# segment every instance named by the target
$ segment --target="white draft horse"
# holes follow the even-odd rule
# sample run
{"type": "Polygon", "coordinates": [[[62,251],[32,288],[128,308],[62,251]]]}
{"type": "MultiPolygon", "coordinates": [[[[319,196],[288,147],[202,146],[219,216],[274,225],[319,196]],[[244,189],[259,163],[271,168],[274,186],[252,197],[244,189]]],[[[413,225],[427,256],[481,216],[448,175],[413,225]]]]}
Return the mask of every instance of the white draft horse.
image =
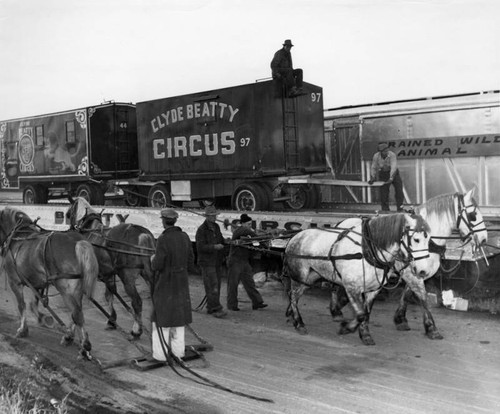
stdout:
{"type": "MultiPolygon", "coordinates": [[[[61,341],[64,346],[73,343],[76,327],[80,329],[81,347],[80,354],[88,359],[91,346],[87,332],[84,327],[84,316],[82,310],[82,302],[83,294],[92,298],[98,274],[98,263],[91,244],[80,235],[70,232],[55,232],[43,230],[39,227],[23,212],[15,208],[7,207],[0,211],[0,243],[2,247],[1,261],[2,269],[6,275],[11,289],[16,299],[21,321],[16,336],[25,337],[30,332],[27,325],[26,305],[24,297],[24,287],[27,286],[33,289],[34,299],[30,300],[30,308],[41,324],[45,317],[38,309],[39,300],[48,301],[45,293],[50,285],[54,286],[61,295],[71,315],[71,321],[61,341]]],[[[65,324],[54,314],[63,326],[65,324]]]]}
{"type": "Polygon", "coordinates": [[[415,208],[415,212],[421,215],[427,222],[431,229],[431,240],[429,247],[431,270],[425,278],[412,272],[412,268],[407,268],[402,271],[402,277],[406,284],[397,309],[394,316],[395,325],[398,330],[410,330],[406,316],[407,306],[413,291],[419,300],[423,313],[423,321],[426,334],[430,339],[443,339],[436,326],[428,305],[424,281],[436,274],[440,267],[441,259],[446,249],[446,239],[450,238],[454,230],[458,230],[464,244],[471,242],[475,253],[487,240],[487,232],[482,215],[473,196],[473,189],[464,194],[458,193],[441,195],[432,198],[415,208]]]}
{"type": "Polygon", "coordinates": [[[117,316],[113,303],[114,296],[118,297],[122,303],[133,315],[134,321],[131,333],[132,337],[139,338],[143,332],[142,309],[142,300],[137,290],[136,281],[139,275],[144,279],[149,287],[153,274],[151,267],[150,257],[154,252],[156,244],[153,234],[147,229],[136,224],[122,223],[112,227],[105,227],[102,222],[101,214],[92,208],[88,202],[81,196],[74,199],[70,198],[71,206],[66,214],[70,221],[70,228],[79,232],[91,242],[94,247],[99,264],[99,279],[106,285],[105,296],[111,317],[107,324],[107,329],[116,329],[117,316]],[[115,278],[117,274],[123,284],[125,291],[131,300],[131,309],[117,293],[115,278]]]}
{"type": "MultiPolygon", "coordinates": [[[[287,287],[290,302],[286,313],[287,317],[291,318],[296,329],[301,333],[307,332],[298,308],[298,302],[305,289],[311,286],[321,278],[339,285],[343,286],[355,313],[354,320],[341,322],[339,334],[351,333],[358,329],[362,342],[367,345],[374,345],[374,341],[370,334],[368,324],[373,301],[388,279],[387,275],[396,260],[401,259],[416,274],[426,278],[431,269],[428,260],[428,248],[430,237],[430,228],[421,216],[401,213],[365,219],[354,218],[343,221],[337,228],[327,229],[307,229],[292,237],[286,247],[283,274],[287,287]]],[[[332,315],[337,303],[337,295],[332,293],[330,308],[332,315]]]]}

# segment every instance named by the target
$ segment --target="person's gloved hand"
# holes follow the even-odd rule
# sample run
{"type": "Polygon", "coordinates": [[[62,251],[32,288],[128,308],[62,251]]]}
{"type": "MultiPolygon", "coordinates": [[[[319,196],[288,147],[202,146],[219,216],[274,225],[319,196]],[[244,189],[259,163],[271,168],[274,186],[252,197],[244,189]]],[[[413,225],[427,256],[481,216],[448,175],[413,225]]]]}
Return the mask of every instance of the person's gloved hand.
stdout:
{"type": "Polygon", "coordinates": [[[393,181],[393,179],[390,179],[386,181],[385,184],[391,184],[393,181]]]}
{"type": "Polygon", "coordinates": [[[372,180],[371,178],[368,182],[369,185],[372,185],[374,182],[373,178],[372,180]]]}

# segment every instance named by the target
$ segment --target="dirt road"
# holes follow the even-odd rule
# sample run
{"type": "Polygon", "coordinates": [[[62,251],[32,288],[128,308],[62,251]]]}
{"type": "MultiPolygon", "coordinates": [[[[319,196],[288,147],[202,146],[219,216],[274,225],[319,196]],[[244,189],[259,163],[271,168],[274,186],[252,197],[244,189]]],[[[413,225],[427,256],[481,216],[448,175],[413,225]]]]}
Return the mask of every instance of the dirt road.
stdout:
{"type": "MultiPolygon", "coordinates": [[[[434,316],[444,339],[440,341],[431,341],[424,336],[420,312],[417,306],[410,306],[408,317],[413,331],[397,332],[391,320],[397,303],[392,299],[375,303],[371,320],[371,330],[376,346],[364,346],[357,335],[337,336],[338,322],[333,322],[328,314],[328,293],[317,289],[305,295],[299,303],[309,334],[301,337],[286,321],[284,314],[287,303],[278,282],[270,281],[260,289],[269,307],[263,310],[253,311],[244,293],[240,291],[240,312],[230,312],[228,319],[217,319],[203,313],[194,313],[193,329],[214,346],[214,351],[204,354],[209,367],[201,368],[202,360],[195,361],[195,372],[229,389],[258,397],[272,399],[272,403],[254,400],[204,385],[187,371],[179,370],[183,378],[167,367],[142,372],[123,365],[103,370],[96,362],[77,361],[77,347],[65,348],[59,345],[60,335],[56,330],[39,327],[31,320],[30,338],[21,340],[13,339],[17,325],[14,304],[10,291],[3,289],[0,299],[0,365],[3,375],[31,377],[32,386],[42,389],[49,398],[66,399],[73,412],[128,413],[436,413],[499,413],[500,406],[500,320],[497,315],[454,311],[442,308],[434,309],[434,316]]],[[[87,302],[85,313],[90,332],[94,357],[104,364],[141,355],[139,350],[116,331],[104,331],[105,318],[94,306],[87,302]]],[[[200,302],[204,294],[199,276],[192,276],[190,281],[193,307],[200,302]]],[[[133,321],[118,303],[119,323],[128,331],[133,321]]],[[[149,315],[149,295],[144,286],[140,285],[146,309],[144,315],[149,315]]],[[[57,295],[49,300],[66,320],[57,295]]],[[[199,342],[188,332],[186,342],[194,344],[199,342]]],[[[145,337],[139,343],[149,348],[149,338],[145,337]]]]}

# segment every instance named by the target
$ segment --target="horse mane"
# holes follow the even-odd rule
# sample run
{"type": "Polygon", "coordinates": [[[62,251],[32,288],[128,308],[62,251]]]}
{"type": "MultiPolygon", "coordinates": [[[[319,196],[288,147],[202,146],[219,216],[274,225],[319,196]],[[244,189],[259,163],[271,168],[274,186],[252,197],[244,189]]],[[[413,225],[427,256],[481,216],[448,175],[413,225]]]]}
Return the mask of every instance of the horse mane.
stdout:
{"type": "MultiPolygon", "coordinates": [[[[406,226],[407,226],[406,213],[395,213],[397,214],[392,214],[374,217],[369,220],[370,239],[374,244],[383,249],[390,247],[394,243],[399,243],[406,226]]],[[[423,232],[430,233],[430,228],[426,221],[419,214],[411,215],[412,219],[416,220],[415,227],[411,229],[418,232],[423,232]]]]}
{"type": "MultiPolygon", "coordinates": [[[[415,209],[417,213],[423,208],[427,209],[427,214],[435,214],[441,216],[445,216],[448,221],[453,223],[456,219],[456,214],[454,200],[461,195],[458,193],[450,193],[436,196],[431,198],[419,206],[415,209]]],[[[475,203],[475,200],[472,201],[475,203]]]]}

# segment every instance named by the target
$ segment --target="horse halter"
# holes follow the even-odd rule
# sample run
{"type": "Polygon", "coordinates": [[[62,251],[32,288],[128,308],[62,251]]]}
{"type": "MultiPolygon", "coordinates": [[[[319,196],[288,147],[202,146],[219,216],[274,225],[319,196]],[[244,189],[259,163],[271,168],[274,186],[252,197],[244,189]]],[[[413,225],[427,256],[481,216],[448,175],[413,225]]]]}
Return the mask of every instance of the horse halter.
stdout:
{"type": "Polygon", "coordinates": [[[458,212],[456,224],[456,228],[459,229],[460,223],[463,221],[469,231],[465,236],[461,236],[461,240],[467,242],[471,241],[473,237],[475,242],[478,246],[478,242],[476,233],[484,230],[476,228],[485,222],[483,220],[477,223],[473,224],[477,219],[478,209],[475,204],[465,205],[464,198],[463,194],[457,194],[457,204],[458,212]],[[472,208],[472,212],[468,210],[472,208]]]}
{"type": "MultiPolygon", "coordinates": [[[[410,227],[411,226],[406,226],[401,239],[401,244],[404,248],[407,254],[407,258],[403,259],[402,261],[407,264],[413,262],[420,260],[429,258],[429,248],[423,249],[419,249],[415,250],[411,248],[411,242],[413,237],[417,231],[417,230],[410,227]]],[[[428,236],[427,232],[423,231],[424,237],[427,238],[428,236]]]]}

